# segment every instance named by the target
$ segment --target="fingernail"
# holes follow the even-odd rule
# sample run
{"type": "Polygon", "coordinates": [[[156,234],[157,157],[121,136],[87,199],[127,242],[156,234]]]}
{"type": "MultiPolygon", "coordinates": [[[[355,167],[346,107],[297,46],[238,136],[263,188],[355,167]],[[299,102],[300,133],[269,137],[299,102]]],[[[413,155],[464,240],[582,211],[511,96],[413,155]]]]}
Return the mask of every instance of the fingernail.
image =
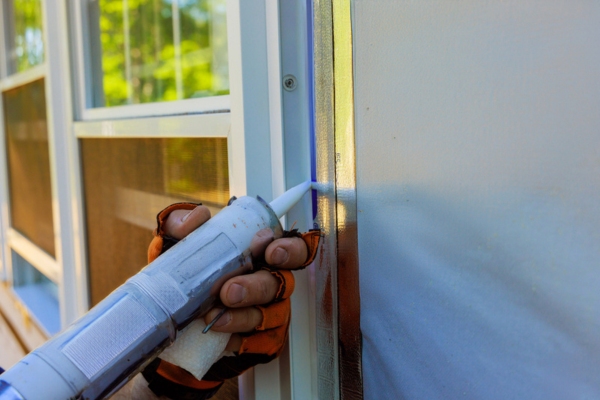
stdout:
{"type": "Polygon", "coordinates": [[[237,304],[243,301],[247,295],[247,291],[245,287],[241,285],[237,284],[232,284],[228,289],[227,294],[227,298],[232,305],[237,304]]]}
{"type": "Polygon", "coordinates": [[[226,312],[214,323],[213,327],[219,327],[223,326],[227,324],[231,321],[231,314],[230,312],[226,312]]]}
{"type": "Polygon", "coordinates": [[[191,211],[184,216],[181,220],[183,222],[185,222],[189,216],[190,216],[193,211],[193,210],[191,211]]]}
{"type": "Polygon", "coordinates": [[[275,265],[280,265],[286,262],[287,261],[289,256],[287,251],[284,249],[280,247],[278,247],[278,248],[274,250],[271,256],[271,262],[275,265]]]}

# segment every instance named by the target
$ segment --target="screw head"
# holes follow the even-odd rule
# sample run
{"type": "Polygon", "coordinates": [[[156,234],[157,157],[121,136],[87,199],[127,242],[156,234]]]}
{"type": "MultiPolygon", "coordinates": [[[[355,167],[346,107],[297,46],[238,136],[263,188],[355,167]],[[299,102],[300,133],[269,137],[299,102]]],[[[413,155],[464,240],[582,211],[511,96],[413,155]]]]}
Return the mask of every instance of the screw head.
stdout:
{"type": "Polygon", "coordinates": [[[283,79],[282,84],[283,82],[283,88],[287,91],[292,91],[296,89],[297,85],[297,81],[296,77],[290,74],[283,77],[283,79]]]}

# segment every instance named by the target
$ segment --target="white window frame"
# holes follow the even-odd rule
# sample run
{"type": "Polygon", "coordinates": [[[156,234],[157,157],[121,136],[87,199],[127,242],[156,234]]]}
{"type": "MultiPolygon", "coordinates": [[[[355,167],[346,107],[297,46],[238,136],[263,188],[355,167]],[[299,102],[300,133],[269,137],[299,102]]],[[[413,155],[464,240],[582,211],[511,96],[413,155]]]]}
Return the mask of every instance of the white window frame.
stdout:
{"type": "Polygon", "coordinates": [[[88,1],[68,0],[72,15],[72,39],[76,55],[73,61],[77,85],[73,94],[77,97],[76,106],[76,119],[81,121],[110,120],[125,118],[132,118],[153,117],[169,115],[182,115],[192,113],[219,112],[228,112],[230,108],[230,95],[225,95],[164,102],[158,102],[108,107],[93,107],[93,91],[89,89],[93,86],[92,74],[81,73],[92,69],[92,50],[89,44],[90,40],[88,21],[88,1]]]}
{"type": "MultiPolygon", "coordinates": [[[[62,248],[69,236],[68,229],[61,234],[59,209],[63,203],[59,197],[59,186],[63,183],[56,173],[57,165],[61,163],[56,150],[61,145],[59,136],[53,133],[62,125],[61,116],[52,112],[52,84],[50,77],[53,64],[48,59],[49,47],[46,43],[53,43],[49,37],[53,32],[47,28],[49,19],[44,9],[46,4],[41,2],[44,47],[44,62],[25,71],[8,75],[6,50],[3,32],[0,46],[1,58],[0,93],[43,78],[45,86],[50,165],[52,210],[54,227],[55,257],[50,256],[31,241],[12,228],[10,222],[10,203],[8,193],[8,178],[2,97],[0,97],[0,131],[1,135],[0,146],[0,210],[2,257],[4,268],[3,278],[10,283],[13,277],[12,251],[18,254],[57,285],[59,289],[60,320],[62,326],[75,317],[70,310],[74,303],[65,302],[64,298],[71,298],[65,292],[69,287],[65,271],[70,270],[61,267],[70,261],[62,248]]],[[[47,340],[47,333],[42,327],[29,323],[36,320],[20,302],[13,291],[3,286],[0,290],[3,305],[13,303],[16,307],[3,310],[29,351],[47,340]]],[[[71,249],[74,244],[68,244],[71,249]]],[[[3,12],[0,17],[4,18],[3,12]]],[[[65,104],[68,110],[69,105],[65,104]]]]}
{"type": "MultiPolygon", "coordinates": [[[[286,152],[298,150],[286,148],[284,132],[286,126],[297,124],[309,134],[305,123],[308,117],[308,91],[282,92],[282,49],[297,52],[293,62],[301,64],[308,48],[302,36],[299,41],[290,35],[283,44],[280,32],[280,2],[276,0],[227,0],[227,16],[230,95],[168,102],[98,108],[91,108],[90,80],[84,74],[90,56],[86,37],[85,0],[42,0],[45,60],[44,65],[7,77],[0,69],[0,87],[2,91],[41,77],[45,78],[52,185],[52,196],[56,251],[55,260],[8,226],[9,218],[4,140],[0,140],[0,230],[6,279],[11,280],[10,248],[15,250],[59,285],[62,327],[87,311],[89,302],[79,144],[78,138],[143,137],[227,137],[230,193],[237,195],[259,195],[268,201],[284,192],[286,188],[311,178],[308,160],[292,168],[286,163],[286,152]],[[298,98],[305,103],[304,110],[291,109],[290,98],[298,98]]],[[[316,393],[316,348],[314,336],[314,289],[309,282],[309,270],[296,274],[297,284],[293,299],[293,310],[289,346],[280,359],[257,367],[240,378],[240,399],[303,399],[316,393]]],[[[307,210],[310,202],[305,201],[291,212],[298,227],[304,231],[312,218],[307,210]]],[[[295,2],[300,13],[308,3],[282,0],[288,12],[295,2]]],[[[295,33],[300,36],[306,33],[299,28],[306,14],[296,20],[295,33]]],[[[308,149],[302,147],[298,157],[309,158],[308,149]]],[[[292,71],[298,78],[307,78],[304,71],[292,71]]],[[[5,129],[0,111],[0,134],[5,129]]],[[[305,88],[309,81],[305,79],[301,86],[305,88]]]]}
{"type": "MultiPolygon", "coordinates": [[[[75,23],[72,27],[76,48],[75,66],[78,85],[76,113],[78,122],[74,123],[74,134],[77,138],[90,137],[168,137],[177,136],[200,137],[226,137],[228,141],[230,193],[237,195],[258,195],[269,200],[284,192],[286,187],[282,108],[281,63],[279,24],[280,9],[278,0],[228,0],[227,13],[230,95],[209,98],[105,108],[87,108],[91,103],[91,92],[84,90],[87,78],[80,73],[89,62],[90,53],[84,45],[86,37],[84,1],[70,0],[75,23]],[[147,117],[153,117],[151,128],[147,117]],[[185,117],[178,114],[196,113],[185,117]],[[177,129],[172,125],[181,125],[177,129]]],[[[310,393],[316,393],[313,341],[309,332],[314,325],[309,315],[311,309],[303,306],[310,302],[308,272],[297,274],[298,283],[295,295],[289,354],[282,357],[289,365],[277,361],[257,367],[240,379],[241,396],[245,399],[271,399],[306,398],[306,387],[312,388],[310,393]]],[[[290,186],[310,178],[310,168],[295,169],[297,182],[290,182],[290,186]]]]}

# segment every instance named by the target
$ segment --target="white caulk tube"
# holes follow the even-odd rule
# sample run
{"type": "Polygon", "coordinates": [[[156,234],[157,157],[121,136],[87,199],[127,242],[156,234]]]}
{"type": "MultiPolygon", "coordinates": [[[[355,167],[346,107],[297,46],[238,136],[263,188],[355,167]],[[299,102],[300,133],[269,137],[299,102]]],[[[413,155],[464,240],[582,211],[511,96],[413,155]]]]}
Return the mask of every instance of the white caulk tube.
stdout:
{"type": "Polygon", "coordinates": [[[244,197],[239,198],[146,267],[61,333],[29,354],[13,367],[0,376],[0,400],[35,400],[96,399],[109,396],[140,371],[174,341],[179,331],[196,318],[207,312],[214,304],[221,287],[227,279],[252,270],[250,244],[255,233],[266,228],[272,229],[276,238],[283,234],[279,219],[310,189],[310,182],[306,182],[289,190],[269,205],[260,198],[244,197]]]}

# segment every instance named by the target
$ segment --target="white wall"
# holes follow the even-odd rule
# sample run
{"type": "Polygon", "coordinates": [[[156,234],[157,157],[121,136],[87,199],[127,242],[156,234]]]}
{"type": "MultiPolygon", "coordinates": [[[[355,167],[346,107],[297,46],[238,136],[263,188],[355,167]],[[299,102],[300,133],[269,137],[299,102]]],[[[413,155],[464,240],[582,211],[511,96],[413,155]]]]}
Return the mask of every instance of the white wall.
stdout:
{"type": "Polygon", "coordinates": [[[364,369],[366,398],[445,398],[526,399],[593,398],[600,397],[600,101],[600,2],[579,0],[415,1],[354,0],[353,7],[354,38],[358,216],[364,369]]]}

